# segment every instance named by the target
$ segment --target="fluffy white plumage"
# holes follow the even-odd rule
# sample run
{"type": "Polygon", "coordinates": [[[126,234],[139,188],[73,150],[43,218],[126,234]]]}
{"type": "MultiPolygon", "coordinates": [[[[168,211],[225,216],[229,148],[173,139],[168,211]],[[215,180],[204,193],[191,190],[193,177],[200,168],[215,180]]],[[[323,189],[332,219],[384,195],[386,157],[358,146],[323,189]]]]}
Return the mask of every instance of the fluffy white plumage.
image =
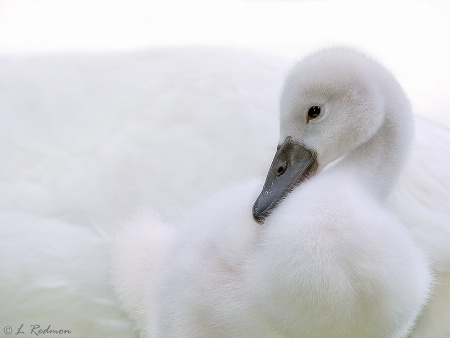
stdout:
{"type": "Polygon", "coordinates": [[[123,307],[135,321],[145,337],[406,337],[426,302],[433,279],[425,256],[408,229],[386,208],[386,199],[392,189],[405,162],[410,141],[412,117],[408,100],[391,74],[371,59],[351,50],[338,48],[326,50],[308,56],[296,66],[287,79],[281,102],[281,128],[280,145],[288,135],[317,154],[318,174],[293,190],[261,225],[253,221],[250,211],[262,182],[250,182],[239,185],[213,197],[186,215],[177,224],[168,225],[152,212],[129,224],[117,238],[113,266],[113,281],[123,307]],[[322,115],[306,123],[308,107],[321,105],[322,115]]]}
{"type": "Polygon", "coordinates": [[[132,337],[131,324],[119,310],[109,282],[109,254],[111,235],[132,213],[148,203],[154,206],[166,217],[176,218],[179,212],[197,203],[210,192],[253,174],[264,175],[266,161],[276,140],[276,113],[277,95],[287,64],[286,60],[239,51],[203,48],[176,48],[110,55],[46,55],[30,57],[1,57],[0,62],[0,228],[0,322],[17,329],[22,323],[28,328],[34,323],[70,329],[73,337],[132,337]],[[240,162],[244,157],[246,162],[238,171],[228,164],[240,162]],[[205,175],[205,171],[213,171],[216,175],[205,175]],[[253,150],[262,145],[261,153],[253,150]],[[219,123],[227,128],[214,128],[219,123]]]}
{"type": "MultiPolygon", "coordinates": [[[[48,56],[34,57],[2,57],[0,61],[0,157],[0,290],[0,321],[15,328],[36,323],[72,329],[71,337],[131,337],[130,325],[118,309],[108,284],[108,256],[111,234],[136,209],[149,204],[158,209],[166,223],[214,191],[239,179],[264,175],[277,137],[277,102],[283,74],[291,62],[241,51],[181,48],[119,55],[48,56]],[[155,158],[164,165],[155,167],[155,158]]],[[[416,237],[428,247],[434,261],[439,262],[438,288],[432,296],[431,305],[420,319],[413,336],[423,338],[449,337],[450,333],[450,278],[448,274],[448,227],[450,215],[450,180],[448,166],[450,135],[448,128],[419,118],[416,124],[416,137],[411,157],[391,199],[395,209],[415,231],[416,237]]],[[[438,122],[442,112],[428,111],[420,113],[438,122]]],[[[136,251],[140,242],[130,244],[136,251]]]]}
{"type": "Polygon", "coordinates": [[[444,124],[438,125],[425,119],[417,118],[415,125],[415,135],[410,158],[395,189],[389,199],[389,205],[405,224],[409,226],[415,237],[420,243],[433,265],[435,271],[436,283],[428,305],[417,322],[412,337],[417,338],[431,338],[435,337],[444,338],[450,336],[450,205],[450,173],[447,168],[450,153],[448,145],[450,141],[450,129],[444,124]]]}

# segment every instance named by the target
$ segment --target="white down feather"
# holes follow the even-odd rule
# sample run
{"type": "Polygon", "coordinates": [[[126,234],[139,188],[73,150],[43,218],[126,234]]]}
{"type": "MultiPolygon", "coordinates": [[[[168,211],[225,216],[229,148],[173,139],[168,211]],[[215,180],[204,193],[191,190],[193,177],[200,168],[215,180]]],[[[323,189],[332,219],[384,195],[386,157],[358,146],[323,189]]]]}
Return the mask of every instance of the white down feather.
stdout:
{"type": "Polygon", "coordinates": [[[319,173],[289,194],[261,226],[251,219],[250,209],[263,183],[248,182],[217,195],[184,216],[173,226],[150,213],[127,225],[117,238],[113,264],[113,279],[120,301],[145,337],[406,337],[427,300],[432,279],[422,246],[414,240],[408,227],[398,221],[386,205],[386,199],[394,185],[406,160],[412,119],[408,101],[392,76],[380,66],[362,55],[346,49],[330,49],[310,55],[296,66],[287,79],[281,102],[280,146],[288,135],[317,154],[319,173]],[[307,122],[305,118],[309,107],[319,104],[324,112],[317,119],[307,122]]]}
{"type": "MultiPolygon", "coordinates": [[[[108,284],[108,255],[111,235],[131,212],[149,204],[157,208],[165,219],[177,219],[182,210],[189,208],[219,188],[246,177],[264,175],[277,137],[277,104],[279,89],[290,61],[239,51],[183,48],[153,51],[114,56],[110,55],[16,57],[2,57],[0,61],[0,158],[0,305],[0,321],[17,329],[20,324],[38,324],[71,329],[73,337],[131,337],[130,324],[118,310],[108,284]],[[164,165],[155,167],[155,158],[164,165]],[[213,171],[215,175],[205,175],[205,170],[213,171]]],[[[412,223],[423,237],[417,239],[427,243],[443,270],[449,256],[444,253],[448,226],[450,196],[448,162],[449,129],[418,118],[416,124],[417,136],[411,156],[394,196],[397,200],[395,207],[405,216],[415,220],[421,209],[437,210],[425,225],[420,222],[412,223]],[[414,201],[414,209],[402,205],[405,201],[414,201]]],[[[437,278],[442,287],[435,292],[430,307],[418,322],[417,337],[447,337],[449,333],[450,278],[437,278]]],[[[433,119],[433,111],[418,113],[433,119]]]]}

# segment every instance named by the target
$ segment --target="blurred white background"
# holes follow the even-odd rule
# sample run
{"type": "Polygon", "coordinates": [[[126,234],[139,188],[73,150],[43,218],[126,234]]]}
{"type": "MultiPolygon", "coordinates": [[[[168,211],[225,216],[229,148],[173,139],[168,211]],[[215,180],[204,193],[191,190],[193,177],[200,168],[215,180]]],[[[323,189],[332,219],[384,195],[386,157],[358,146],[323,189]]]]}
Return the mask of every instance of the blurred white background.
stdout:
{"type": "MultiPolygon", "coordinates": [[[[0,258],[0,282],[0,319],[3,325],[50,324],[74,330],[73,337],[132,337],[130,325],[119,311],[108,284],[109,242],[113,227],[124,220],[141,205],[150,205],[169,215],[176,214],[220,186],[256,174],[264,175],[272,157],[277,135],[277,100],[285,69],[297,59],[315,49],[332,45],[347,45],[367,52],[389,68],[399,80],[410,98],[415,112],[440,123],[450,125],[450,1],[279,1],[267,0],[229,1],[55,0],[0,0],[0,197],[0,258]],[[202,46],[219,48],[167,49],[162,47],[202,46]]],[[[438,162],[426,163],[437,172],[445,172],[445,156],[438,162]]],[[[419,171],[432,179],[434,170],[419,171]]],[[[425,138],[433,144],[436,134],[425,138]]]]}
{"type": "Polygon", "coordinates": [[[350,45],[368,52],[392,69],[411,97],[417,112],[433,111],[436,116],[447,120],[445,109],[450,106],[447,98],[450,91],[450,73],[448,63],[450,59],[450,1],[376,1],[372,2],[354,1],[194,1],[92,0],[0,0],[0,55],[22,55],[76,52],[105,52],[138,50],[161,46],[182,46],[187,45],[226,46],[254,50],[290,58],[297,58],[313,49],[336,44],[350,45]]]}

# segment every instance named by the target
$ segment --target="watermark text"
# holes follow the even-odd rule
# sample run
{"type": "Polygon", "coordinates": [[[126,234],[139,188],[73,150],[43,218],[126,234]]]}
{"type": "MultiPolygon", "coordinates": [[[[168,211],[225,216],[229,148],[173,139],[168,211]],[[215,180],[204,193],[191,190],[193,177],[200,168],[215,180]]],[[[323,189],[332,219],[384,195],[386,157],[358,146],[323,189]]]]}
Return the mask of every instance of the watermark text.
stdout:
{"type": "Polygon", "coordinates": [[[3,333],[9,336],[20,336],[24,337],[33,336],[65,335],[69,335],[73,332],[71,330],[64,328],[60,328],[52,327],[52,325],[45,325],[33,324],[29,325],[21,324],[17,327],[7,326],[3,327],[3,333]]]}

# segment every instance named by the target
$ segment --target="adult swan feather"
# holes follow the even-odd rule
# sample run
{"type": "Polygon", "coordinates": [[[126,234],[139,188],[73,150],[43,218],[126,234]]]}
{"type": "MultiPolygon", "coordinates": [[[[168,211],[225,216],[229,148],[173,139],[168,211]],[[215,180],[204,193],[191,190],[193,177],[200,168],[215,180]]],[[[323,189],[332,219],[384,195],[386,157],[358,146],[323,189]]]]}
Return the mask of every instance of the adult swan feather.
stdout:
{"type": "Polygon", "coordinates": [[[406,337],[429,296],[432,279],[426,258],[406,228],[384,205],[406,159],[411,137],[412,119],[409,103],[393,76],[376,62],[357,52],[342,47],[320,51],[305,58],[294,67],[286,81],[281,100],[281,127],[278,148],[261,192],[261,181],[246,182],[221,192],[187,214],[179,224],[168,225],[154,213],[142,214],[118,236],[114,255],[113,282],[122,306],[135,321],[143,337],[384,337],[406,337]]]}

